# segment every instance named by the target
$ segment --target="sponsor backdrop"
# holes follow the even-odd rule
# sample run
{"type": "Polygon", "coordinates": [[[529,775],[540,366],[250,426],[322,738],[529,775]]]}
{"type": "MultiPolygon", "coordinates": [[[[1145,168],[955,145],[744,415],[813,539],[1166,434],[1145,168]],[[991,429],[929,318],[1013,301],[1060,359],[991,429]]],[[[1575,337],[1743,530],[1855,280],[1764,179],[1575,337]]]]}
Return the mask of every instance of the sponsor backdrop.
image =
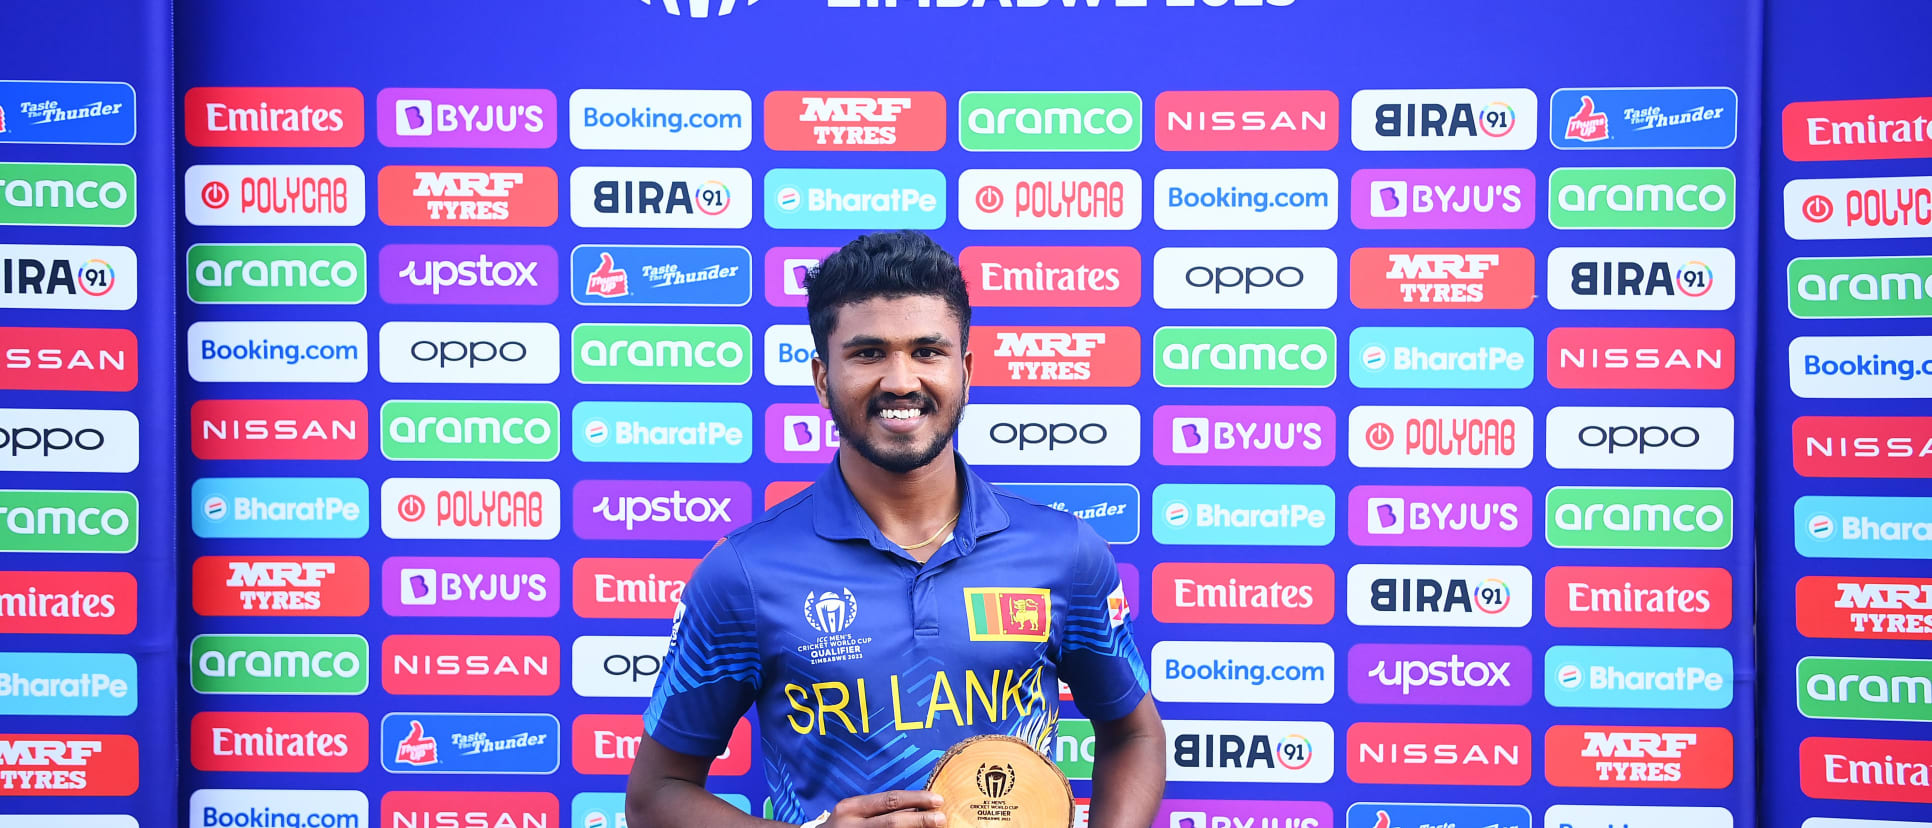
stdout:
{"type": "Polygon", "coordinates": [[[1855,22],[1888,12],[1883,3],[1855,2],[1826,9],[1814,3],[1774,4],[1766,44],[1772,55],[1831,53],[1844,57],[1827,68],[1790,60],[1768,63],[1770,92],[1765,113],[1764,339],[1761,362],[1764,482],[1760,635],[1763,659],[1762,757],[1768,825],[1778,828],[1869,828],[1932,825],[1932,522],[1932,327],[1932,262],[1926,242],[1932,228],[1932,96],[1926,82],[1932,63],[1920,50],[1900,49],[1902,31],[1855,22]]]}
{"type": "Polygon", "coordinates": [[[173,35],[167,2],[130,2],[11,7],[5,12],[8,47],[0,50],[0,825],[114,827],[173,824],[178,801],[175,664],[177,660],[174,409],[173,169],[170,160],[177,113],[166,46],[173,35]]]}

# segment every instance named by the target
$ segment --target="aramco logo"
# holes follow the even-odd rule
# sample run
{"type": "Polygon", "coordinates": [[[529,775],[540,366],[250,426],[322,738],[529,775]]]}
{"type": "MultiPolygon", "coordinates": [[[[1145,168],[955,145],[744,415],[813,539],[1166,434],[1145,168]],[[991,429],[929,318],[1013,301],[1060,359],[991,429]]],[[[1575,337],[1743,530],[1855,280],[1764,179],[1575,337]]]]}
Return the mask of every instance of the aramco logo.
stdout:
{"type": "Polygon", "coordinates": [[[745,0],[741,3],[737,0],[641,0],[647,5],[651,5],[655,2],[660,2],[664,9],[674,16],[689,16],[694,18],[721,17],[729,14],[740,5],[750,6],[759,0],[745,0]]]}
{"type": "Polygon", "coordinates": [[[808,593],[805,600],[804,611],[807,620],[815,630],[827,635],[835,635],[848,629],[855,620],[857,609],[856,599],[848,588],[838,592],[808,593]]]}

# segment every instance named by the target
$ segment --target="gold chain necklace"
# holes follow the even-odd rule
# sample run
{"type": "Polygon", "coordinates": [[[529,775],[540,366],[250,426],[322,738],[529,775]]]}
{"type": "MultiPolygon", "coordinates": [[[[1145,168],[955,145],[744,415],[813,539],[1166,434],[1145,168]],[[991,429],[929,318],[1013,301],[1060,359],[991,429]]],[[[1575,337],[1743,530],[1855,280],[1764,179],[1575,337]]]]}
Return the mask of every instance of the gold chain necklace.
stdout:
{"type": "Polygon", "coordinates": [[[932,543],[936,540],[945,532],[955,524],[960,514],[956,513],[955,516],[947,521],[937,532],[923,541],[917,544],[901,546],[903,549],[908,551],[924,547],[932,543]]]}

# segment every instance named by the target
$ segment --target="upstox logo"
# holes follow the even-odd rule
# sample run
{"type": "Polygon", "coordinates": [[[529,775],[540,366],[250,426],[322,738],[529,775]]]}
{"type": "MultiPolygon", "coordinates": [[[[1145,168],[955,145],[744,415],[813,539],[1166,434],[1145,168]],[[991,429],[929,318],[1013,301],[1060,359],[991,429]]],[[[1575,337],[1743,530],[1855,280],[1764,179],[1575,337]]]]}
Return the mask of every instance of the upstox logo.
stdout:
{"type": "Polygon", "coordinates": [[[1911,497],[1806,496],[1798,498],[1793,508],[1795,546],[1804,557],[1932,560],[1932,497],[1911,497]]]}
{"type": "Polygon", "coordinates": [[[1725,168],[1562,168],[1552,171],[1549,181],[1549,222],[1557,229],[1726,229],[1735,221],[1737,181],[1734,172],[1725,168]]]}
{"type": "Polygon", "coordinates": [[[1545,652],[1544,698],[1554,707],[1721,709],[1729,707],[1733,699],[1734,670],[1731,652],[1717,647],[1585,646],[1555,646],[1545,652]]]}
{"type": "Polygon", "coordinates": [[[578,382],[590,384],[646,384],[743,385],[750,380],[752,343],[749,329],[742,325],[722,324],[586,324],[577,325],[572,331],[572,375],[578,382]]]}
{"type": "Polygon", "coordinates": [[[1362,327],[1350,333],[1351,364],[1350,381],[1357,388],[1504,389],[1528,388],[1534,373],[1534,337],[1526,328],[1422,327],[1362,327]]]}
{"type": "Polygon", "coordinates": [[[1142,100],[1135,92],[965,92],[958,101],[959,145],[967,151],[1130,151],[1139,148],[1142,136],[1142,100]]]}
{"type": "Polygon", "coordinates": [[[1337,344],[1334,330],[1324,327],[1160,327],[1154,335],[1155,382],[1162,387],[1307,388],[1325,388],[1334,384],[1337,372],[1332,358],[1337,344]]]}
{"type": "Polygon", "coordinates": [[[358,304],[367,296],[367,253],[360,244],[306,244],[244,243],[240,244],[196,244],[189,247],[186,260],[189,299],[197,304],[358,304]]]}
{"type": "Polygon", "coordinates": [[[948,200],[946,175],[934,169],[773,169],[765,174],[763,188],[763,213],[766,224],[779,229],[864,229],[883,227],[928,230],[942,226],[946,222],[948,200]]]}
{"type": "Polygon", "coordinates": [[[558,456],[562,430],[558,406],[548,401],[439,401],[393,400],[382,404],[382,455],[392,460],[550,461],[558,456]]]}
{"type": "Polygon", "coordinates": [[[356,478],[262,477],[234,478],[213,477],[194,480],[189,497],[192,532],[201,538],[328,538],[345,539],[365,537],[369,527],[369,493],[366,481],[356,478]]]}
{"type": "Polygon", "coordinates": [[[1545,539],[1554,548],[1722,550],[1730,545],[1733,537],[1733,500],[1730,491],[1718,488],[1553,487],[1546,496],[1545,539]]]}
{"type": "Polygon", "coordinates": [[[367,640],[359,635],[286,635],[224,634],[195,636],[190,646],[190,680],[196,692],[206,694],[297,695],[357,695],[368,689],[369,651],[367,640]]]}
{"type": "Polygon", "coordinates": [[[1150,501],[1155,511],[1153,526],[1155,539],[1161,544],[1212,545],[1318,546],[1329,544],[1334,538],[1335,496],[1331,487],[1320,485],[1248,484],[1162,484],[1155,489],[1150,501]]]}
{"type": "Polygon", "coordinates": [[[1797,701],[1800,712],[1808,718],[1932,722],[1932,660],[1918,659],[1847,658],[1814,656],[1801,659],[1797,666],[1797,701]]]}
{"type": "Polygon", "coordinates": [[[134,222],[136,214],[136,172],[126,164],[39,163],[0,163],[0,225],[42,225],[100,227],[128,227],[134,222]]]}
{"type": "Polygon", "coordinates": [[[0,490],[0,552],[129,553],[136,547],[139,527],[139,500],[132,492],[122,491],[27,490],[0,490]]]}
{"type": "Polygon", "coordinates": [[[1932,256],[1888,256],[1884,257],[1798,258],[1790,261],[1787,272],[1787,301],[1791,315],[1801,319],[1876,318],[1932,318],[1932,256]]]}

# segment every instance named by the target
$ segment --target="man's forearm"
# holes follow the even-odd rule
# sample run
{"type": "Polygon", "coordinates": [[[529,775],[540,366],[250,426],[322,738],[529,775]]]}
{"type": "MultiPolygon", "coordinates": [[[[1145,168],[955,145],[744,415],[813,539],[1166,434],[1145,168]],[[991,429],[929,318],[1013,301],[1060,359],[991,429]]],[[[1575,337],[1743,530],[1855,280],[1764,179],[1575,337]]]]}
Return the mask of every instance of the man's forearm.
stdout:
{"type": "Polygon", "coordinates": [[[632,792],[626,802],[627,823],[634,828],[775,828],[788,824],[751,816],[711,793],[701,786],[682,779],[666,778],[659,781],[649,789],[632,792]]]}
{"type": "Polygon", "coordinates": [[[1090,828],[1149,828],[1158,810],[1164,791],[1166,764],[1164,736],[1157,726],[1154,730],[1141,729],[1104,742],[1097,737],[1089,824],[1090,828]]]}

